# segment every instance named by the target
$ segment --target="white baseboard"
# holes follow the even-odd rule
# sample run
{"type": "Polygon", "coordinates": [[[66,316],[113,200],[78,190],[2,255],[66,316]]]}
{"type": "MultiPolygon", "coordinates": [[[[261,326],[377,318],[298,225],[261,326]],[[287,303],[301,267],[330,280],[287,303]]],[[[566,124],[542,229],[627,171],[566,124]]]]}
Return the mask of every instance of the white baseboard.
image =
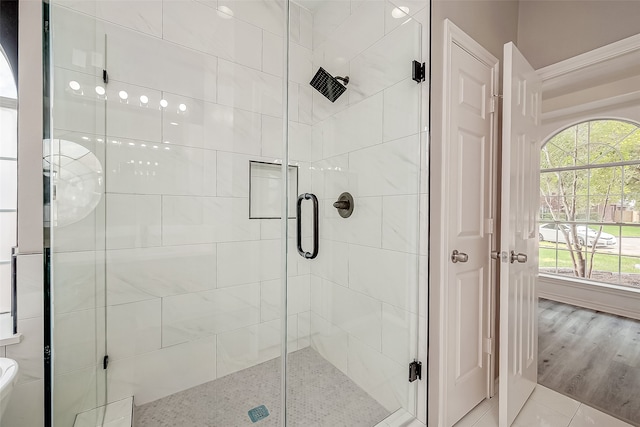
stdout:
{"type": "Polygon", "coordinates": [[[581,280],[548,275],[540,275],[538,285],[538,296],[547,299],[626,317],[640,320],[640,290],[635,290],[613,285],[603,284],[596,284],[581,280]]]}

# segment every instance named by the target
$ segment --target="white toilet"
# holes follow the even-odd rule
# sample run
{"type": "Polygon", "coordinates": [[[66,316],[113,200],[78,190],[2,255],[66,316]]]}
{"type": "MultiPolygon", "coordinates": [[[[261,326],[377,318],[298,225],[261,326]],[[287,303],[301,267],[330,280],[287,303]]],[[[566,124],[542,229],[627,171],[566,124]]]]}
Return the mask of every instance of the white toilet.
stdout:
{"type": "Polygon", "coordinates": [[[5,358],[0,358],[0,420],[2,418],[9,402],[14,385],[17,380],[17,376],[19,368],[17,362],[11,359],[5,358]]]}

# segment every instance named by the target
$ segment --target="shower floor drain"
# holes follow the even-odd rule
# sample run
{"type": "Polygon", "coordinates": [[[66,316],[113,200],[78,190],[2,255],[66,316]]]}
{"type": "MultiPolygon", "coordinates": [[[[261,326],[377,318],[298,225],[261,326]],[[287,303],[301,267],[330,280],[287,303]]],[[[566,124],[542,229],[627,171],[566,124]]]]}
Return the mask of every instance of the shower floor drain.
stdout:
{"type": "Polygon", "coordinates": [[[265,405],[261,405],[248,411],[248,414],[252,422],[255,423],[269,416],[269,412],[265,405]]]}

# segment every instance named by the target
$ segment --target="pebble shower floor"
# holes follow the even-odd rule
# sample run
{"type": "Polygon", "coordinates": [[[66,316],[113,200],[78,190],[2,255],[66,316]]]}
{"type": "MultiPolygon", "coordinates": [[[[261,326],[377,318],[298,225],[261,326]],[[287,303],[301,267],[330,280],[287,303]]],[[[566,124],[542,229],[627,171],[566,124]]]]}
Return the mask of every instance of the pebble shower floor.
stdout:
{"type": "MultiPolygon", "coordinates": [[[[281,417],[280,402],[280,359],[277,358],[141,406],[136,408],[136,427],[202,427],[279,426],[281,417]],[[249,411],[262,405],[268,409],[269,415],[253,423],[249,415],[249,411]]],[[[313,348],[306,348],[289,354],[288,425],[296,427],[341,427],[371,427],[391,414],[338,369],[324,359],[313,348]]]]}

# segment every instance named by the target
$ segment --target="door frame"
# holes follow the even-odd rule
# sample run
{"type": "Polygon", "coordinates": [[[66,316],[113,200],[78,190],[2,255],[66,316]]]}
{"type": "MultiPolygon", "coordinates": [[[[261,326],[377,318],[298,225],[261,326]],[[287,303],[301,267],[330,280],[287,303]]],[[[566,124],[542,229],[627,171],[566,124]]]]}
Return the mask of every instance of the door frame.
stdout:
{"type": "MultiPolygon", "coordinates": [[[[444,426],[447,405],[446,380],[447,364],[446,331],[446,281],[449,256],[447,249],[447,227],[441,225],[447,222],[449,196],[447,190],[447,169],[443,166],[448,164],[449,158],[448,144],[451,101],[449,95],[452,48],[454,44],[460,47],[493,70],[493,78],[494,96],[499,90],[499,80],[500,64],[498,59],[448,19],[444,23],[442,105],[441,139],[436,142],[432,138],[430,162],[430,190],[429,201],[430,205],[429,266],[429,287],[428,404],[428,426],[444,426]]],[[[494,221],[494,232],[492,236],[492,248],[496,248],[497,243],[498,185],[498,131],[499,103],[496,98],[492,127],[491,146],[491,190],[488,196],[494,221]]],[[[489,319],[488,337],[496,337],[495,330],[497,290],[497,262],[491,262],[489,301],[485,302],[489,319]]],[[[487,397],[492,396],[495,391],[495,362],[496,348],[494,338],[490,344],[489,377],[487,381],[487,397]]]]}

